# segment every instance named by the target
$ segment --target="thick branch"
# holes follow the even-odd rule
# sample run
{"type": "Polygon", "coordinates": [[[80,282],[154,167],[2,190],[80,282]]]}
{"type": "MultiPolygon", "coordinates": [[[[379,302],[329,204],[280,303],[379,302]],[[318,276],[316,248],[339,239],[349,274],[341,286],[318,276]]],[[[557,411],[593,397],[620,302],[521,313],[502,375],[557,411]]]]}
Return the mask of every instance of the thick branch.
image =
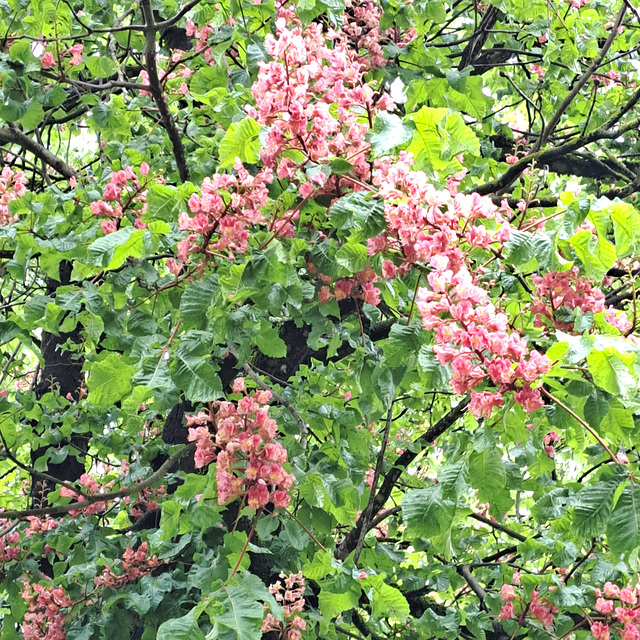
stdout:
{"type": "Polygon", "coordinates": [[[77,177],[77,174],[73,168],[68,165],[60,158],[13,126],[5,128],[0,128],[0,144],[16,144],[32,154],[54,169],[66,178],[77,177]]]}
{"type": "Polygon", "coordinates": [[[141,0],[141,6],[147,27],[145,35],[145,46],[144,51],[146,66],[149,78],[149,85],[154,100],[159,110],[164,125],[172,145],[174,154],[181,181],[185,182],[190,178],[185,158],[184,150],[179,133],[171,113],[165,100],[161,84],[159,79],[156,61],[156,26],[149,0],[141,0]]]}
{"type": "MultiPolygon", "coordinates": [[[[424,449],[452,426],[461,417],[465,414],[470,399],[466,396],[460,403],[446,414],[420,437],[416,439],[411,447],[407,448],[403,454],[398,457],[393,467],[387,474],[375,498],[371,512],[371,516],[378,513],[385,505],[396,483],[404,471],[418,455],[424,449]]],[[[356,525],[346,536],[333,555],[338,559],[343,560],[355,549],[363,523],[362,517],[356,525]]]]}
{"type": "Polygon", "coordinates": [[[477,187],[473,190],[481,195],[489,195],[506,188],[528,167],[532,164],[544,165],[550,161],[565,156],[571,152],[603,139],[610,139],[617,138],[628,131],[636,129],[640,124],[640,119],[635,119],[617,128],[614,128],[618,120],[618,113],[600,127],[592,132],[573,141],[565,144],[529,154],[511,166],[500,178],[477,187]]]}

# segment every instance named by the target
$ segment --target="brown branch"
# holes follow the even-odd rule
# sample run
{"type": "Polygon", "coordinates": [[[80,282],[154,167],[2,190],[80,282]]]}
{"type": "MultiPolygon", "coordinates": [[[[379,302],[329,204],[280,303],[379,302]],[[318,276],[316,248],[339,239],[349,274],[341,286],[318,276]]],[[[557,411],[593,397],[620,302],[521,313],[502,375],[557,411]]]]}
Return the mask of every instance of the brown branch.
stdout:
{"type": "Polygon", "coordinates": [[[468,516],[474,519],[504,533],[509,536],[514,538],[522,542],[526,541],[527,537],[521,534],[516,532],[511,529],[492,520],[475,513],[473,513],[468,516]]]}
{"type": "Polygon", "coordinates": [[[472,575],[470,567],[467,565],[458,565],[457,570],[458,574],[462,576],[472,590],[476,595],[482,604],[486,597],[486,592],[484,589],[472,575]]]}
{"type": "Polygon", "coordinates": [[[623,3],[617,18],[611,28],[610,33],[608,38],[602,47],[598,56],[586,70],[567,95],[543,131],[536,144],[535,150],[540,149],[555,129],[564,113],[583,87],[589,80],[601,63],[609,50],[618,34],[618,28],[621,24],[627,9],[627,5],[623,3]]]}
{"type": "Polygon", "coordinates": [[[193,442],[186,445],[173,454],[160,466],[158,470],[146,479],[115,492],[87,496],[86,500],[73,502],[63,505],[22,510],[2,511],[2,518],[9,519],[24,518],[29,516],[60,515],[75,510],[81,510],[94,502],[105,502],[139,493],[159,480],[171,471],[172,467],[184,456],[194,451],[196,446],[193,442]]]}
{"type": "MultiPolygon", "coordinates": [[[[470,398],[465,397],[436,423],[431,427],[397,458],[396,462],[387,474],[375,498],[371,515],[377,514],[383,508],[399,478],[412,461],[418,456],[420,452],[446,431],[461,417],[466,413],[470,398]]],[[[355,549],[363,523],[362,517],[353,529],[351,529],[337,548],[334,555],[337,559],[344,560],[355,549]]]]}
{"type": "Polygon", "coordinates": [[[30,138],[14,126],[10,125],[5,128],[0,128],[0,144],[17,144],[54,169],[66,178],[77,177],[76,171],[62,160],[36,141],[30,138]]]}
{"type": "MultiPolygon", "coordinates": [[[[619,112],[596,130],[571,142],[566,143],[562,145],[531,153],[509,167],[507,171],[495,180],[478,186],[472,190],[481,195],[489,195],[507,188],[526,168],[535,163],[542,165],[551,160],[557,159],[592,143],[605,139],[614,139],[629,131],[636,129],[640,124],[640,118],[635,119],[613,130],[613,128],[619,119],[619,112]]],[[[626,106],[620,110],[625,110],[626,106]]]]}
{"type": "Polygon", "coordinates": [[[156,58],[156,25],[151,7],[150,0],[141,0],[141,6],[146,24],[144,53],[146,66],[149,78],[149,86],[154,100],[159,110],[164,125],[172,145],[174,155],[181,181],[185,182],[190,178],[183,147],[179,133],[172,115],[165,100],[157,69],[156,58]]]}
{"type": "Polygon", "coordinates": [[[391,401],[387,414],[386,423],[381,445],[376,464],[369,500],[360,518],[361,526],[356,544],[354,556],[354,564],[357,564],[364,543],[364,539],[367,532],[369,530],[375,504],[377,487],[378,482],[384,462],[384,458],[391,428],[393,412],[393,401],[391,401]]]}

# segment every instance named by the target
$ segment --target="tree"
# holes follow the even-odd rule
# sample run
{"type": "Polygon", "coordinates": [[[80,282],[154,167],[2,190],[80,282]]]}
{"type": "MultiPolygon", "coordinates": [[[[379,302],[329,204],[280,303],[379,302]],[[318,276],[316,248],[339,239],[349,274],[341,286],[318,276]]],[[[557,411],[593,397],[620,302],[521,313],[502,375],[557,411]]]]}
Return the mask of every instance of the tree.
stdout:
{"type": "Polygon", "coordinates": [[[11,1],[0,5],[0,143],[4,160],[0,178],[0,508],[1,638],[30,640],[377,639],[475,638],[482,640],[640,637],[638,440],[640,424],[637,293],[640,216],[634,204],[640,186],[637,144],[638,13],[630,1],[540,0],[473,3],[418,0],[404,2],[192,0],[187,2],[11,1]]]}

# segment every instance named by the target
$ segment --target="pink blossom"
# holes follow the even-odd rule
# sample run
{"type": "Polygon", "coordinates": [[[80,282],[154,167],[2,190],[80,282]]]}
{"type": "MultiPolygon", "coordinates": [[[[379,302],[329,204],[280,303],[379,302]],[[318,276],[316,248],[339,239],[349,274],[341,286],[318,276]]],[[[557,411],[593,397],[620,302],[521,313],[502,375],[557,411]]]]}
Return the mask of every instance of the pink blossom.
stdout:
{"type": "Polygon", "coordinates": [[[47,51],[42,56],[40,60],[42,69],[48,69],[52,68],[56,66],[56,62],[54,58],[52,53],[47,51]]]}
{"type": "Polygon", "coordinates": [[[117,231],[117,225],[115,221],[111,220],[105,220],[101,222],[101,228],[104,234],[107,235],[117,231]]]}
{"type": "Polygon", "coordinates": [[[611,600],[607,600],[601,597],[597,599],[595,605],[595,609],[599,612],[603,614],[607,614],[612,612],[614,607],[614,602],[611,600]]]}
{"type": "Polygon", "coordinates": [[[609,640],[610,634],[608,625],[601,622],[596,622],[591,625],[590,629],[593,636],[595,640],[609,640]]]}
{"type": "Polygon", "coordinates": [[[511,619],[514,615],[514,607],[512,602],[508,602],[501,606],[501,609],[497,619],[501,621],[511,619]]]}

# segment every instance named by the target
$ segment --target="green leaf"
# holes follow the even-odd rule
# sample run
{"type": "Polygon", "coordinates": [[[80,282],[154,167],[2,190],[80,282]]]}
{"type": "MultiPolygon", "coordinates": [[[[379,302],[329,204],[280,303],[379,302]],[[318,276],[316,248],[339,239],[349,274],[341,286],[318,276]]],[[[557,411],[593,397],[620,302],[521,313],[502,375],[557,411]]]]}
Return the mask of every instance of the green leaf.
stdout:
{"type": "Polygon", "coordinates": [[[509,240],[505,243],[504,256],[510,264],[521,265],[529,262],[532,258],[536,258],[539,266],[544,268],[549,265],[553,252],[553,245],[549,236],[542,232],[532,233],[512,230],[509,236],[509,240]]]}
{"type": "Polygon", "coordinates": [[[159,184],[154,184],[150,186],[147,195],[147,207],[142,219],[147,222],[159,219],[170,222],[175,222],[184,208],[184,204],[175,187],[159,184]]]}
{"type": "Polygon", "coordinates": [[[136,229],[133,227],[126,227],[115,232],[98,239],[91,243],[88,248],[88,252],[93,264],[111,270],[121,267],[128,257],[133,257],[137,258],[141,257],[143,248],[143,239],[144,231],[136,229]]]}
{"type": "Polygon", "coordinates": [[[247,117],[242,120],[230,125],[226,135],[220,143],[218,148],[219,158],[219,163],[221,168],[228,168],[232,167],[237,156],[242,162],[253,164],[259,160],[260,143],[259,138],[260,126],[252,117],[247,117]]]}
{"type": "Polygon", "coordinates": [[[174,353],[175,361],[172,367],[172,378],[176,385],[184,392],[187,399],[193,402],[211,402],[223,396],[222,384],[211,362],[211,355],[206,342],[198,343],[195,334],[194,339],[184,340],[174,353]]]}
{"type": "Polygon", "coordinates": [[[260,331],[254,336],[253,341],[266,356],[273,358],[282,358],[286,356],[287,352],[286,343],[279,337],[277,329],[273,327],[269,327],[261,326],[260,331]]]}
{"type": "Polygon", "coordinates": [[[428,488],[410,491],[403,496],[402,503],[402,512],[407,534],[428,538],[436,536],[444,532],[451,526],[455,510],[455,502],[443,499],[441,486],[437,485],[428,488]]]}
{"type": "Polygon", "coordinates": [[[354,167],[352,164],[341,158],[334,158],[329,164],[332,174],[342,175],[348,173],[354,169],[354,167]]]}
{"type": "Polygon", "coordinates": [[[349,242],[342,245],[338,250],[335,257],[337,263],[347,271],[348,275],[352,275],[364,269],[368,262],[369,258],[366,246],[351,242],[349,242]]]}
{"type": "Polygon", "coordinates": [[[418,112],[409,116],[417,128],[407,149],[414,154],[416,169],[431,170],[438,173],[452,172],[461,166],[455,158],[459,153],[470,152],[477,156],[480,150],[479,142],[475,134],[465,123],[460,113],[448,114],[448,110],[444,108],[436,108],[424,106],[418,112]]]}
{"type": "Polygon", "coordinates": [[[640,487],[635,483],[630,483],[623,490],[614,509],[608,520],[606,532],[609,545],[615,554],[629,553],[640,546],[640,487]]]}
{"type": "Polygon", "coordinates": [[[361,591],[357,584],[343,585],[332,580],[327,586],[323,585],[318,598],[319,609],[327,622],[343,612],[357,607],[361,591]]]}
{"type": "Polygon", "coordinates": [[[217,276],[212,275],[191,284],[187,287],[182,296],[180,304],[180,312],[182,324],[186,328],[192,327],[202,329],[206,328],[208,311],[212,307],[218,289],[217,276]]]}
{"type": "Polygon", "coordinates": [[[637,391],[637,381],[633,366],[637,355],[633,353],[621,353],[612,347],[607,347],[601,351],[593,350],[587,356],[587,361],[590,372],[596,385],[612,394],[629,398],[635,395],[637,391]]]}
{"type": "Polygon", "coordinates": [[[226,639],[249,640],[260,640],[262,635],[261,628],[265,613],[263,603],[256,598],[268,601],[270,595],[262,582],[257,576],[250,574],[245,574],[242,579],[235,584],[228,584],[223,588],[211,595],[210,600],[213,604],[208,609],[214,628],[214,637],[222,637],[226,639]]]}
{"type": "Polygon", "coordinates": [[[389,585],[384,582],[384,576],[380,575],[376,575],[368,579],[367,582],[372,585],[372,592],[369,597],[372,604],[372,614],[376,619],[389,618],[403,622],[410,614],[409,605],[403,594],[396,588],[389,585]]]}
{"type": "Polygon", "coordinates": [[[468,468],[469,474],[469,479],[473,487],[479,490],[478,496],[480,501],[485,501],[492,502],[496,495],[504,492],[506,481],[506,473],[502,459],[502,455],[500,450],[494,446],[489,446],[478,452],[474,452],[470,455],[468,468]]]}
{"type": "Polygon", "coordinates": [[[157,633],[156,640],[204,640],[204,635],[199,627],[193,610],[186,615],[182,617],[169,620],[161,624],[157,633]]]}
{"type": "Polygon", "coordinates": [[[364,240],[380,233],[385,227],[383,203],[379,199],[374,199],[366,191],[356,191],[334,201],[330,210],[330,222],[339,230],[356,230],[357,234],[350,234],[350,238],[357,240],[364,240]]]}
{"type": "Polygon", "coordinates": [[[607,524],[613,505],[613,498],[619,483],[614,479],[604,482],[599,482],[594,485],[586,487],[580,491],[577,497],[577,502],[574,508],[572,524],[578,533],[586,538],[590,538],[600,535],[607,524]]]}
{"type": "Polygon", "coordinates": [[[383,156],[393,149],[406,143],[411,139],[414,131],[414,127],[403,123],[401,119],[397,115],[389,113],[385,111],[380,111],[376,117],[373,127],[367,135],[367,139],[371,144],[373,151],[375,157],[383,156]]]}
{"type": "Polygon", "coordinates": [[[103,56],[91,56],[86,58],[85,65],[92,75],[97,78],[106,78],[115,74],[117,70],[117,67],[114,61],[110,58],[103,56]]]}
{"type": "Polygon", "coordinates": [[[120,401],[131,389],[131,379],[135,371],[134,367],[123,363],[123,356],[110,352],[107,356],[91,365],[87,382],[89,392],[88,399],[95,407],[104,409],[116,402],[120,401]]]}

